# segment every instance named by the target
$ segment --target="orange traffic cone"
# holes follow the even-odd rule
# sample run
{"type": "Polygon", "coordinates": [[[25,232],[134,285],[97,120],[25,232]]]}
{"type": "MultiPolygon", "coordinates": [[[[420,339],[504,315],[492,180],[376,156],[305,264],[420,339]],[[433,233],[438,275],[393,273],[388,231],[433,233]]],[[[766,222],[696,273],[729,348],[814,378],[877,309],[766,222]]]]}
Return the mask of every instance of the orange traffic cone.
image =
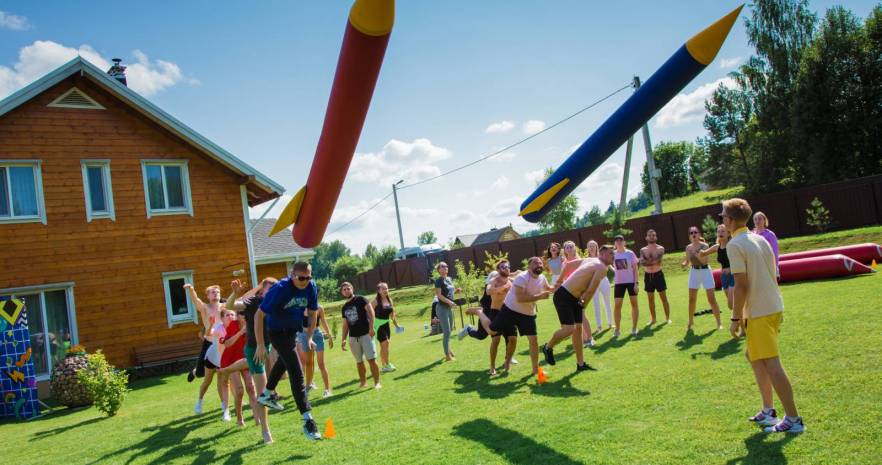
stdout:
{"type": "Polygon", "coordinates": [[[539,385],[543,384],[548,381],[548,379],[544,371],[540,366],[538,369],[537,377],[537,381],[539,385]]]}
{"type": "Polygon", "coordinates": [[[873,259],[871,263],[871,267],[874,271],[877,267],[877,263],[875,259],[873,259]]]}
{"type": "Polygon", "coordinates": [[[336,433],[333,422],[332,418],[329,417],[325,425],[324,438],[328,439],[332,439],[336,437],[336,433]]]}

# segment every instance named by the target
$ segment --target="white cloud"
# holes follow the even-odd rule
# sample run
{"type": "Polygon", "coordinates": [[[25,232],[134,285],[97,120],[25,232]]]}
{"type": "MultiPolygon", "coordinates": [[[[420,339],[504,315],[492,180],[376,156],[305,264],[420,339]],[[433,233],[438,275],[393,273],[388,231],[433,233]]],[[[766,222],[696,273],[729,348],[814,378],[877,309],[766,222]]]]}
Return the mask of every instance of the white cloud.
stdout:
{"type": "Polygon", "coordinates": [[[510,197],[497,202],[490,210],[487,215],[494,218],[511,217],[517,216],[520,205],[523,199],[519,197],[510,197]]]}
{"type": "Polygon", "coordinates": [[[736,57],[728,58],[724,58],[720,60],[720,68],[725,69],[731,68],[737,66],[743,61],[741,56],[736,57]]]}
{"type": "MultiPolygon", "coordinates": [[[[12,67],[0,66],[0,99],[32,82],[79,55],[104,71],[110,67],[110,60],[103,57],[89,45],[82,45],[77,48],[68,47],[52,41],[37,41],[22,48],[19,52],[19,59],[12,67]]],[[[198,84],[197,80],[185,77],[177,64],[162,60],[151,62],[145,54],[139,50],[134,50],[135,63],[130,64],[122,63],[127,66],[127,79],[129,87],[145,96],[150,96],[179,83],[198,84]]]]}
{"type": "Polygon", "coordinates": [[[538,185],[544,179],[545,169],[537,169],[539,170],[529,171],[524,174],[524,179],[528,182],[531,187],[538,185]]]}
{"type": "Polygon", "coordinates": [[[539,120],[529,120],[524,122],[522,126],[523,133],[530,135],[535,134],[545,129],[546,125],[545,121],[539,120]]]}
{"type": "Polygon", "coordinates": [[[30,29],[31,26],[26,17],[14,15],[0,10],[0,29],[4,28],[7,29],[20,31],[30,29]]]}
{"type": "Polygon", "coordinates": [[[654,127],[659,128],[667,128],[681,125],[690,122],[698,121],[702,120],[705,114],[705,101],[712,96],[714,92],[721,84],[731,87],[736,85],[734,80],[728,76],[711,83],[707,83],[699,87],[692,92],[675,96],[672,100],[659,111],[654,127]]]}
{"type": "Polygon", "coordinates": [[[508,178],[507,177],[503,175],[496,179],[491,186],[494,189],[503,189],[509,186],[510,183],[508,178]]]}
{"type": "Polygon", "coordinates": [[[515,126],[515,122],[508,120],[501,121],[492,123],[485,128],[484,132],[488,134],[497,133],[503,133],[511,131],[515,126]]]}
{"type": "Polygon", "coordinates": [[[400,179],[404,179],[406,183],[415,182],[439,175],[441,171],[434,163],[451,157],[452,153],[448,149],[433,145],[429,139],[419,138],[410,143],[394,139],[386,143],[381,151],[376,153],[356,153],[349,169],[350,178],[355,181],[375,183],[387,187],[400,179]]]}

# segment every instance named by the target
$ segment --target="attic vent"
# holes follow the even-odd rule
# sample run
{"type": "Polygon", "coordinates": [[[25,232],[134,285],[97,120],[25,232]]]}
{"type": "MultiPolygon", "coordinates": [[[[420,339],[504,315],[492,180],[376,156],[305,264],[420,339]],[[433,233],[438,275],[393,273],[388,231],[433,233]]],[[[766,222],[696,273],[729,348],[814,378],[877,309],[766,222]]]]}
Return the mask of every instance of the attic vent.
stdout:
{"type": "Polygon", "coordinates": [[[87,95],[75,87],[74,87],[59,97],[47,106],[52,107],[71,108],[84,109],[104,109],[104,107],[87,95]]]}

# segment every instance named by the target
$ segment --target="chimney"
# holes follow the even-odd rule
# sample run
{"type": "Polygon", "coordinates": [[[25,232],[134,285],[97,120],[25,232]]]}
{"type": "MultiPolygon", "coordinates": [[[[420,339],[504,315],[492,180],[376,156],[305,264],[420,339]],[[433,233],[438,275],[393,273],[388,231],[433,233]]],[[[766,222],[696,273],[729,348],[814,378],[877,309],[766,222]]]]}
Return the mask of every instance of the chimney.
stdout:
{"type": "Polygon", "coordinates": [[[112,60],[114,64],[111,67],[107,72],[108,76],[109,75],[121,83],[127,86],[126,76],[125,73],[126,67],[120,64],[122,60],[119,58],[113,58],[112,60]]]}

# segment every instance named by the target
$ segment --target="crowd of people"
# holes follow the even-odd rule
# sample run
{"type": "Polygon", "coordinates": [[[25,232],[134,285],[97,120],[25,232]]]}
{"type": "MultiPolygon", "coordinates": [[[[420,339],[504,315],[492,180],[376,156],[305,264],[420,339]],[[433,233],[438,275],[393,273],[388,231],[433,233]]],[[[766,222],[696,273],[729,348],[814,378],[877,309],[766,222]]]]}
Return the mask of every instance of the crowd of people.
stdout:
{"type": "MultiPolygon", "coordinates": [[[[556,365],[554,347],[569,339],[575,353],[577,372],[597,370],[586,361],[584,349],[596,346],[595,337],[603,330],[603,307],[606,311],[606,330],[613,330],[613,338],[621,338],[621,310],[627,293],[631,311],[631,337],[639,337],[639,267],[643,267],[643,280],[650,312],[649,327],[657,323],[655,295],[659,296],[664,312],[664,324],[672,323],[663,264],[664,251],[654,230],[648,230],[639,255],[628,249],[623,236],[615,236],[613,246],[588,241],[584,258],[574,242],[550,243],[543,257],[530,257],[523,271],[513,272],[509,260],[499,260],[486,280],[480,307],[466,310],[477,318],[478,326],[467,325],[458,334],[458,338],[491,339],[489,351],[490,375],[497,374],[497,356],[500,338],[506,343],[502,370],[508,372],[517,361],[514,357],[519,336],[527,337],[533,374],[540,373],[540,351],[547,365],[556,365]],[[540,348],[536,321],[538,302],[551,297],[560,325],[540,348]],[[584,309],[593,301],[595,326],[593,330],[584,309]]],[[[246,290],[238,280],[231,281],[231,295],[222,300],[220,286],[207,287],[204,302],[189,283],[185,286],[197,308],[202,327],[203,346],[196,366],[188,375],[189,382],[202,377],[195,408],[197,415],[203,413],[203,399],[216,375],[222,421],[232,421],[231,402],[239,425],[244,427],[243,402],[247,393],[254,421],[260,426],[263,442],[272,443],[267,409],[283,410],[282,398],[274,391],[286,374],[297,407],[303,418],[303,433],[311,440],[321,439],[308,397],[315,386],[314,379],[316,362],[324,385],[323,398],[334,395],[324,357],[324,348],[333,349],[336,335],[331,333],[308,262],[295,262],[290,275],[279,280],[267,276],[255,289],[246,290]]],[[[705,244],[697,227],[689,228],[690,240],[682,266],[689,266],[689,303],[687,331],[692,331],[698,288],[704,288],[719,330],[723,328],[715,294],[715,283],[707,261],[714,252],[722,271],[721,279],[727,305],[732,312],[730,332],[733,337],[747,337],[747,354],[761,395],[762,409],[750,419],[770,431],[803,432],[804,425],[797,412],[790,383],[779,358],[777,343],[783,305],[777,283],[777,239],[768,227],[768,218],[760,212],[752,216],[757,227],[751,234],[745,228],[752,211],[745,200],[733,199],[724,202],[715,245],[705,244]],[[777,393],[787,415],[780,419],[773,405],[772,390],[777,393]]],[[[361,388],[368,388],[367,373],[369,367],[373,389],[381,389],[381,374],[396,370],[390,359],[391,325],[401,332],[387,284],[379,283],[374,299],[357,294],[351,283],[343,282],[339,288],[342,299],[340,348],[353,354],[361,388]]],[[[437,264],[433,314],[438,318],[445,361],[456,360],[450,344],[457,289],[445,262],[437,264]]]]}

